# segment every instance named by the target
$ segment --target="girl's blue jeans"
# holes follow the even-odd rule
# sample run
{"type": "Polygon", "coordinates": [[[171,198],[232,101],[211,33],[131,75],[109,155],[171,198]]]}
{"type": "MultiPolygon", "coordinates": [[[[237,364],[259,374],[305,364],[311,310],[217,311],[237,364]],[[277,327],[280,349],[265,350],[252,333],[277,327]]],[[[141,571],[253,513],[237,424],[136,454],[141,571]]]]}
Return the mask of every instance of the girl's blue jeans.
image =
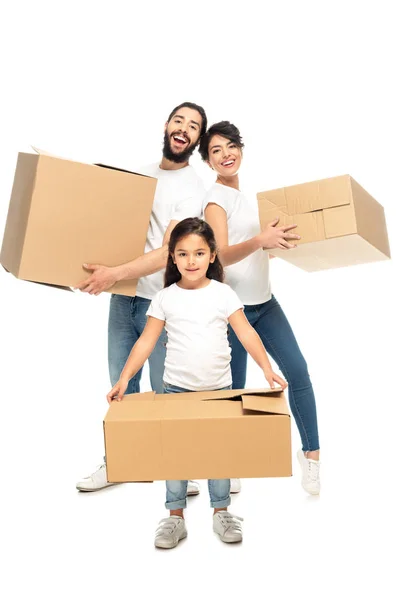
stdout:
{"type": "MultiPolygon", "coordinates": [[[[165,507],[169,510],[183,509],[186,508],[187,486],[189,481],[185,480],[166,480],[166,487],[167,490],[165,507]]],[[[230,479],[209,479],[208,484],[210,499],[210,504],[212,508],[224,508],[230,505],[230,479]]],[[[192,391],[166,383],[164,383],[164,393],[179,393],[192,391]]],[[[227,388],[221,389],[231,389],[231,385],[227,388]]]]}

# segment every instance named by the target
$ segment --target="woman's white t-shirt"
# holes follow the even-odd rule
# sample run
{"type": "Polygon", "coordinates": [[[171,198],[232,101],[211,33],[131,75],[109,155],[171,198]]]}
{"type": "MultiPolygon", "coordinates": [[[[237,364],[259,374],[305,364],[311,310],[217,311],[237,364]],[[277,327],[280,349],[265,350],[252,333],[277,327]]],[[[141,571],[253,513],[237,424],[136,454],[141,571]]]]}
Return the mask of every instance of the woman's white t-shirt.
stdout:
{"type": "MultiPolygon", "coordinates": [[[[215,182],[205,196],[204,209],[211,203],[217,204],[226,211],[228,231],[228,242],[230,246],[246,241],[260,233],[260,224],[257,211],[242,192],[215,182]]],[[[271,290],[269,276],[269,252],[259,249],[238,263],[225,267],[225,281],[237,294],[244,305],[250,305],[261,304],[271,299],[271,290]]]]}
{"type": "Polygon", "coordinates": [[[206,287],[195,290],[184,289],[175,284],[161,290],[154,297],[147,312],[147,315],[164,321],[168,339],[166,350],[164,382],[193,391],[203,391],[219,389],[229,386],[232,382],[230,363],[231,359],[231,351],[227,337],[228,319],[234,312],[244,308],[236,293],[226,284],[211,280],[206,287]]]}

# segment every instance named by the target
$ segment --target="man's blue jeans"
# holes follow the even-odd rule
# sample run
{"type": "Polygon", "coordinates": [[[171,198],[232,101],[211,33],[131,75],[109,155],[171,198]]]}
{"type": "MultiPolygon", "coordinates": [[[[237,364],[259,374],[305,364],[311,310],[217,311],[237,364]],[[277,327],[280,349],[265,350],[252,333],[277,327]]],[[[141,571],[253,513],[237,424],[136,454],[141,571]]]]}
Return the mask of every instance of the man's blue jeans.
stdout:
{"type": "MultiPolygon", "coordinates": [[[[146,313],[151,301],[141,297],[133,297],[112,294],[110,302],[108,333],[108,361],[111,384],[115,385],[119,379],[120,375],[132,348],[142,333],[147,321],[146,313]]],[[[149,359],[151,389],[157,393],[163,393],[163,376],[166,351],[167,334],[164,329],[149,359]]],[[[139,393],[142,368],[129,382],[126,394],[139,393]]]]}
{"type": "MultiPolygon", "coordinates": [[[[284,313],[276,299],[273,295],[270,301],[257,305],[246,305],[244,309],[245,315],[260,337],[266,350],[277,364],[289,384],[289,404],[300,434],[302,442],[303,451],[319,450],[319,442],[316,407],[314,394],[306,363],[298,345],[290,325],[284,313]]],[[[233,389],[242,389],[246,386],[247,353],[230,326],[229,327],[229,338],[232,351],[231,370],[232,368],[233,389]]]]}
{"type": "MultiPolygon", "coordinates": [[[[167,491],[165,507],[170,510],[182,509],[186,507],[187,490],[188,480],[167,480],[166,485],[167,491]]],[[[208,484],[210,499],[210,506],[213,508],[224,508],[230,505],[231,501],[230,496],[230,479],[209,479],[208,484]]],[[[192,391],[166,383],[164,385],[164,393],[179,393],[192,391]]],[[[221,389],[231,389],[231,385],[227,388],[221,389]]]]}

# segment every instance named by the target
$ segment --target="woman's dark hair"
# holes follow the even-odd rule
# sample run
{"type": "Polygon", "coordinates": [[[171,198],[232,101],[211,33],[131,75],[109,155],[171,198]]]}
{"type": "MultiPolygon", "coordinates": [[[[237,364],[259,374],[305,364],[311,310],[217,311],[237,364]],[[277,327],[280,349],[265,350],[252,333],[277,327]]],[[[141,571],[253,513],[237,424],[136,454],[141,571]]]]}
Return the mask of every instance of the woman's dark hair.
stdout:
{"type": "MultiPolygon", "coordinates": [[[[172,256],[179,240],[191,234],[195,234],[201,236],[210,248],[211,253],[217,252],[217,246],[213,230],[205,221],[198,218],[186,218],[177,224],[171,233],[168,250],[168,258],[164,280],[164,287],[168,287],[181,279],[181,275],[173,260],[172,256]]],[[[224,276],[223,267],[219,259],[217,254],[216,254],[214,262],[209,264],[206,275],[209,279],[213,279],[222,283],[224,276]]]]}
{"type": "Polygon", "coordinates": [[[202,137],[200,141],[199,150],[202,160],[206,162],[209,158],[209,145],[211,138],[215,135],[219,135],[227,139],[240,148],[244,148],[244,144],[238,128],[233,124],[228,121],[222,121],[212,125],[202,137]]]}
{"type": "Polygon", "coordinates": [[[207,117],[204,108],[201,106],[191,102],[184,102],[179,105],[173,109],[168,117],[167,122],[169,122],[179,109],[186,107],[195,110],[199,113],[201,117],[201,121],[200,138],[204,135],[207,129],[207,117]]]}

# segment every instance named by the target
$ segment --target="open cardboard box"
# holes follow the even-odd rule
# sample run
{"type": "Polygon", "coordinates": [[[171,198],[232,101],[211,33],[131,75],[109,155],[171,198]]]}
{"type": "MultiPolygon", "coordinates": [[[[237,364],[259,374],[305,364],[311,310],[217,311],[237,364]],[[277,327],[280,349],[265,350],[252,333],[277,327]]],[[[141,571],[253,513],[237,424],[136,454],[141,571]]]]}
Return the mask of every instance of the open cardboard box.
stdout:
{"type": "MultiPolygon", "coordinates": [[[[38,150],[35,154],[19,153],[0,258],[3,267],[20,279],[67,288],[75,286],[90,273],[82,268],[82,263],[97,263],[112,266],[130,261],[144,253],[157,179],[111,167],[81,163],[56,157],[38,150]]],[[[136,281],[120,281],[108,291],[133,296],[136,290],[136,281]]]]}
{"type": "Polygon", "coordinates": [[[283,391],[279,388],[250,390],[231,390],[157,395],[153,392],[128,395],[121,401],[112,403],[104,419],[104,431],[108,482],[118,482],[218,478],[273,477],[286,477],[292,475],[291,453],[291,428],[289,411],[283,391]]]}
{"type": "Polygon", "coordinates": [[[321,180],[264,192],[257,194],[261,227],[262,229],[277,216],[281,219],[279,225],[298,224],[298,228],[292,232],[301,235],[301,240],[297,241],[298,247],[290,250],[274,249],[268,250],[270,254],[277,256],[307,271],[312,271],[390,259],[390,250],[383,207],[349,175],[344,175],[321,180]]]}

